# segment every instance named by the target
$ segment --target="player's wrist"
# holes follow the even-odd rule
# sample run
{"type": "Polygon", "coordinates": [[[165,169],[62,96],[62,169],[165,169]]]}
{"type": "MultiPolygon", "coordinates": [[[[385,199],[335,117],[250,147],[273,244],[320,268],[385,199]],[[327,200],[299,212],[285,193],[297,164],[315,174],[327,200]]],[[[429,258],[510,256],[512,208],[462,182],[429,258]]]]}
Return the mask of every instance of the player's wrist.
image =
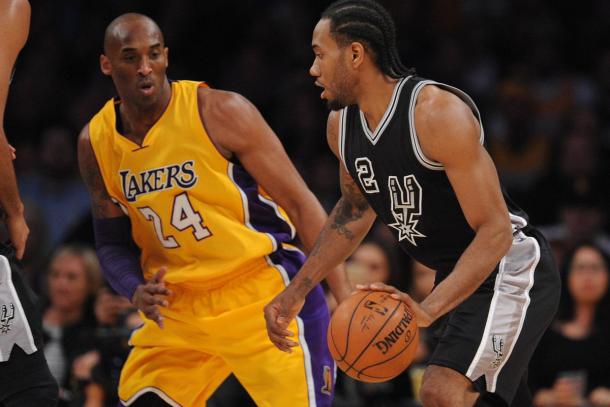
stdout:
{"type": "Polygon", "coordinates": [[[24,218],[25,214],[25,208],[22,202],[20,200],[9,205],[4,205],[3,208],[2,208],[5,214],[7,219],[15,219],[24,218]]]}

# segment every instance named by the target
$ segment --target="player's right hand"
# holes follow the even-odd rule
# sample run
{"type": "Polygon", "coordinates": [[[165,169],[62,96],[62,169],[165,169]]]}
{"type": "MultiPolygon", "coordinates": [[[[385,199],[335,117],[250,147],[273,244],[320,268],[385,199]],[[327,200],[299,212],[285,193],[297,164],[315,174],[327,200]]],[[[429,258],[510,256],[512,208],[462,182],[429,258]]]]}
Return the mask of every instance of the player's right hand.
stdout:
{"type": "Polygon", "coordinates": [[[268,337],[277,348],[288,353],[292,352],[291,348],[298,346],[297,342],[290,338],[295,336],[288,328],[289,324],[297,315],[304,305],[305,300],[297,295],[290,292],[289,289],[286,289],[279,294],[268,304],[264,307],[264,315],[266,323],[268,337]]]}
{"type": "Polygon", "coordinates": [[[8,215],[6,216],[5,223],[9,236],[12,245],[15,250],[15,252],[17,259],[21,260],[23,257],[26,245],[27,239],[29,235],[29,229],[26,222],[25,218],[23,214],[11,216],[8,215]]]}
{"type": "Polygon", "coordinates": [[[169,303],[167,298],[172,292],[165,286],[164,277],[167,271],[166,267],[161,267],[153,277],[147,282],[138,286],[132,298],[132,302],[145,316],[147,318],[157,323],[160,328],[164,327],[163,319],[159,307],[168,307],[169,303]]]}

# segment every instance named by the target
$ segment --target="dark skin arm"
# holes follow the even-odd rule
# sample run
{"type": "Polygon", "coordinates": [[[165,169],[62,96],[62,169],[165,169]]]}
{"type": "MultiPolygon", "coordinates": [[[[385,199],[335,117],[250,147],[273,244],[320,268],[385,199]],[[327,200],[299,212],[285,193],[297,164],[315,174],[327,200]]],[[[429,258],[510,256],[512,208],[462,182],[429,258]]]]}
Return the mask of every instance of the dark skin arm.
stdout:
{"type": "MultiPolygon", "coordinates": [[[[376,217],[374,212],[341,162],[340,164],[340,177],[342,196],[331,213],[320,234],[313,250],[304,265],[287,288],[272,300],[265,309],[265,315],[268,333],[271,340],[280,350],[290,352],[290,348],[298,344],[288,338],[294,335],[287,328],[289,323],[295,318],[302,306],[303,300],[309,291],[319,282],[323,279],[328,271],[345,260],[356,248],[369,231],[376,217]]],[[[337,144],[338,136],[338,113],[332,112],[329,117],[327,128],[327,137],[329,145],[335,154],[339,157],[337,144]]]]}
{"type": "Polygon", "coordinates": [[[24,207],[20,198],[11,157],[14,158],[14,149],[8,144],[4,129],[4,115],[12,70],[18,55],[25,43],[29,32],[30,16],[30,6],[27,0],[2,0],[0,4],[0,204],[6,216],[5,221],[11,242],[15,249],[17,259],[21,259],[24,253],[29,230],[24,217],[24,207]]]}
{"type": "MultiPolygon", "coordinates": [[[[120,207],[113,202],[105,186],[94,151],[91,144],[89,133],[89,125],[86,125],[80,133],[78,143],[78,159],[81,176],[87,187],[91,201],[93,217],[97,219],[107,219],[125,216],[120,207]]],[[[166,268],[160,268],[149,281],[138,286],[131,301],[147,318],[156,322],[159,326],[163,328],[163,319],[159,307],[169,305],[166,297],[172,293],[165,286],[164,279],[166,268]]]]}
{"type": "MultiPolygon", "coordinates": [[[[317,236],[328,216],[314,195],[309,189],[287,155],[280,141],[253,104],[238,94],[201,87],[199,91],[199,102],[201,119],[211,139],[221,154],[226,158],[237,157],[246,170],[257,182],[287,213],[294,224],[306,252],[311,252],[317,236]]],[[[329,269],[327,281],[334,296],[340,301],[350,294],[351,288],[343,268],[337,264],[329,269]]]]}
{"type": "Polygon", "coordinates": [[[512,240],[512,232],[508,210],[502,195],[495,167],[490,157],[479,141],[480,133],[479,124],[469,107],[455,95],[434,86],[426,86],[419,95],[415,111],[415,126],[421,146],[426,156],[443,164],[447,175],[467,221],[476,234],[473,240],[460,257],[453,270],[446,279],[437,286],[428,297],[418,304],[407,295],[393,287],[378,283],[358,288],[387,291],[410,305],[416,314],[419,326],[427,326],[441,316],[453,309],[473,293],[489,275],[511,246],[512,240]]]}

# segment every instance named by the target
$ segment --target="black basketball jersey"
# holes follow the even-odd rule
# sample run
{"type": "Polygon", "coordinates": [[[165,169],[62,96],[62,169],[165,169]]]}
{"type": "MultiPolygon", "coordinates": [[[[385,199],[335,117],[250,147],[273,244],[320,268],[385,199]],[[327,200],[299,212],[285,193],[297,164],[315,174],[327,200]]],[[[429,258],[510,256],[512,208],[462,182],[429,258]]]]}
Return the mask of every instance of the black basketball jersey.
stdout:
{"type": "MultiPolygon", "coordinates": [[[[432,81],[412,76],[398,80],[387,109],[374,133],[369,129],[364,115],[356,105],[344,108],[340,113],[339,148],[341,159],[361,191],[380,218],[393,232],[400,245],[411,257],[437,271],[442,278],[452,270],[458,259],[475,236],[475,232],[468,224],[452,187],[441,163],[435,162],[424,155],[420,146],[414,124],[414,109],[417,96],[425,85],[433,84],[458,96],[470,107],[481,124],[480,114],[472,99],[459,89],[432,81]]],[[[527,223],[527,215],[512,203],[503,190],[514,228],[523,228],[527,223]]],[[[481,144],[484,140],[483,129],[481,125],[481,144]]]]}

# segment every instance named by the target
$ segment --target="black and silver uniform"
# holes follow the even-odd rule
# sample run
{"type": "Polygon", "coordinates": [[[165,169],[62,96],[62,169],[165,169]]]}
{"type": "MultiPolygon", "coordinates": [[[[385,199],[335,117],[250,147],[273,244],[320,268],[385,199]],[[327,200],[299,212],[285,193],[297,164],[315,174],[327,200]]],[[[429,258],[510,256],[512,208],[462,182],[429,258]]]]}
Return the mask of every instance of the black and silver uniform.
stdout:
{"type": "MultiPolygon", "coordinates": [[[[372,207],[384,223],[390,227],[401,247],[415,259],[440,273],[444,276],[451,271],[460,256],[476,235],[467,222],[442,165],[426,157],[422,152],[415,129],[413,117],[416,97],[426,84],[433,84],[458,95],[471,109],[481,123],[479,111],[469,96],[455,88],[417,77],[407,77],[398,81],[390,103],[376,131],[372,132],[368,127],[363,113],[354,105],[341,110],[339,145],[341,157],[347,169],[372,207]]],[[[507,204],[515,227],[524,227],[527,223],[527,215],[506,197],[507,204]]],[[[481,143],[485,137],[481,125],[481,143]]]]}
{"type": "MultiPolygon", "coordinates": [[[[414,124],[414,110],[417,97],[424,86],[431,84],[455,94],[468,105],[481,124],[481,117],[473,101],[463,92],[453,87],[417,77],[407,77],[398,81],[385,114],[374,132],[369,129],[364,115],[356,105],[341,110],[338,142],[341,159],[363,194],[383,222],[390,227],[401,247],[415,259],[437,271],[436,282],[441,281],[449,274],[476,234],[468,224],[452,187],[441,163],[433,161],[422,152],[414,124]]],[[[503,191],[513,228],[512,246],[479,288],[448,314],[436,321],[433,331],[437,332],[439,341],[428,363],[453,369],[470,379],[482,395],[476,405],[487,406],[503,405],[520,406],[532,405],[526,380],[528,363],[539,340],[554,317],[559,297],[559,277],[549,245],[539,231],[529,225],[527,215],[512,202],[503,191]]],[[[484,142],[484,133],[481,125],[480,142],[484,142]]]]}

